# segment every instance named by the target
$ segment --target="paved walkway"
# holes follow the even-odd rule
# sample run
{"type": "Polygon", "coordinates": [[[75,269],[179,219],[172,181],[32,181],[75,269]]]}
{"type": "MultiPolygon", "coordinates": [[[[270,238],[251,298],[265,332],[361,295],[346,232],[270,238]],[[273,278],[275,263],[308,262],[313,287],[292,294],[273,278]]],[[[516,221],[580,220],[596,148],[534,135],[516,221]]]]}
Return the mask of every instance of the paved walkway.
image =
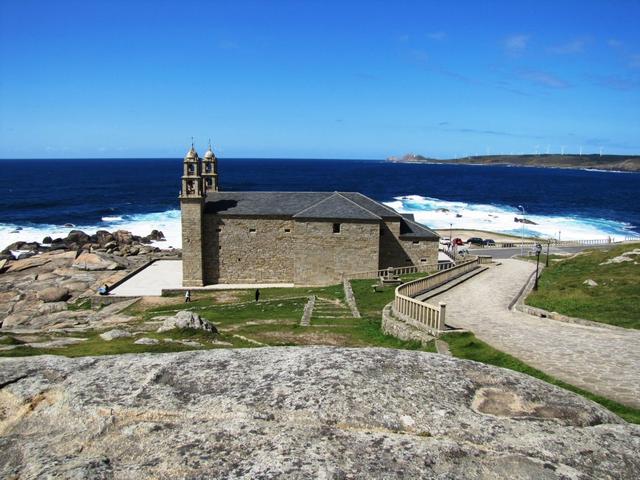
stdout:
{"type": "MultiPolygon", "coordinates": [[[[111,295],[118,296],[134,297],[141,296],[160,296],[163,289],[168,290],[187,290],[182,285],[182,260],[158,260],[139,272],[111,291],[111,295]]],[[[248,289],[263,288],[292,287],[295,285],[289,283],[260,283],[258,284],[222,284],[208,285],[204,287],[200,287],[188,288],[192,291],[211,290],[248,289]]]]}
{"type": "Polygon", "coordinates": [[[627,405],[640,408],[640,331],[628,329],[614,329],[577,325],[532,316],[516,311],[509,311],[508,307],[535,268],[535,264],[522,261],[509,259],[447,292],[430,299],[428,303],[447,302],[447,324],[473,331],[477,337],[489,344],[522,360],[528,364],[568,383],[627,405]]]}

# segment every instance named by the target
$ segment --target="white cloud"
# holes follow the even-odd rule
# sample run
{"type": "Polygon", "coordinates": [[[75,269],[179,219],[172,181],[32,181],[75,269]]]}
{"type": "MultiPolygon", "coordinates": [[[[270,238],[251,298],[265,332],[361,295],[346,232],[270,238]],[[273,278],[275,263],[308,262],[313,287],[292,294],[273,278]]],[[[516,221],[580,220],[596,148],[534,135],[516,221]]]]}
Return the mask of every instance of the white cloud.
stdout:
{"type": "Polygon", "coordinates": [[[432,40],[439,41],[445,40],[446,36],[447,36],[445,32],[439,31],[435,31],[437,32],[431,32],[427,34],[427,37],[432,40]]]}
{"type": "Polygon", "coordinates": [[[586,42],[584,39],[575,39],[566,43],[554,46],[549,49],[552,53],[559,54],[570,54],[581,53],[584,49],[586,42]]]}
{"type": "Polygon", "coordinates": [[[566,88],[570,86],[569,83],[552,74],[551,73],[537,70],[524,70],[519,73],[521,77],[531,82],[545,87],[561,89],[562,88],[566,88]]]}
{"type": "Polygon", "coordinates": [[[504,44],[505,48],[509,54],[516,55],[522,54],[527,47],[529,42],[530,36],[523,34],[517,34],[509,36],[505,39],[504,44]]]}

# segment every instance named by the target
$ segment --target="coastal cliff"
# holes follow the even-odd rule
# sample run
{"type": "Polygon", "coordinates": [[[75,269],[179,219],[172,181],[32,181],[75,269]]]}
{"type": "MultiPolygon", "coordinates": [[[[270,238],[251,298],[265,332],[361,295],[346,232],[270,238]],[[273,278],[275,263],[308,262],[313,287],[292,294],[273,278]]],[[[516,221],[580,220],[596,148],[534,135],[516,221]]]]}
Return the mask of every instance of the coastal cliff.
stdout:
{"type": "Polygon", "coordinates": [[[600,155],[596,154],[586,155],[569,155],[551,154],[529,155],[499,155],[473,156],[443,160],[426,157],[415,154],[406,154],[400,157],[390,156],[387,161],[398,163],[454,164],[473,165],[495,165],[552,168],[587,169],[609,170],[614,171],[636,172],[640,171],[640,156],[610,155],[600,155]]]}

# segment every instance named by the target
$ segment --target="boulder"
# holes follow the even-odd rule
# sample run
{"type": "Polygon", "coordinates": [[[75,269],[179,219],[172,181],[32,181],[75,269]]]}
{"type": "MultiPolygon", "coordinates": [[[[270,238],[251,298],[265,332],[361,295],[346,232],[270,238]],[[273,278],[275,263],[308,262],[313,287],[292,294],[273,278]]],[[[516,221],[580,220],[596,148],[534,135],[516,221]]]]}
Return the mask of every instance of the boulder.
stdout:
{"type": "Polygon", "coordinates": [[[63,301],[69,298],[69,289],[62,287],[48,287],[38,292],[38,298],[45,302],[58,302],[63,301]]]}
{"type": "Polygon", "coordinates": [[[64,240],[66,244],[74,244],[81,245],[90,242],[90,236],[84,232],[79,230],[71,230],[67,236],[64,240]]]}
{"type": "Polygon", "coordinates": [[[40,356],[2,360],[0,410],[11,426],[3,431],[0,478],[35,478],[45,471],[50,478],[337,478],[446,478],[483,479],[640,478],[640,426],[627,423],[591,401],[528,376],[500,368],[430,353],[376,348],[287,347],[278,348],[234,349],[79,358],[40,356]]]}
{"type": "Polygon", "coordinates": [[[63,282],[59,285],[66,288],[71,292],[82,292],[88,289],[89,285],[88,283],[71,278],[71,279],[63,282]]]}
{"type": "Polygon", "coordinates": [[[584,281],[583,284],[588,286],[590,287],[594,287],[598,286],[598,283],[595,281],[591,279],[588,279],[584,281]]]}
{"type": "Polygon", "coordinates": [[[148,236],[150,240],[155,241],[166,241],[165,235],[162,231],[156,230],[154,229],[149,236],[148,236]]]}
{"type": "Polygon", "coordinates": [[[85,252],[78,256],[73,263],[72,267],[77,269],[93,271],[94,270],[115,270],[124,268],[121,265],[105,255],[98,253],[91,253],[85,252]]]}
{"type": "Polygon", "coordinates": [[[45,244],[51,244],[53,241],[52,237],[48,236],[47,236],[43,238],[42,243],[45,244]]]}
{"type": "Polygon", "coordinates": [[[103,333],[99,335],[103,340],[108,341],[114,340],[114,339],[131,337],[133,335],[129,332],[124,330],[118,329],[114,329],[103,333]]]}
{"type": "Polygon", "coordinates": [[[23,248],[21,247],[27,243],[23,241],[18,241],[9,245],[5,248],[2,251],[3,254],[10,254],[11,251],[15,251],[23,248]]]}
{"type": "Polygon", "coordinates": [[[44,257],[38,256],[30,258],[27,259],[19,260],[12,262],[10,266],[8,267],[7,272],[18,272],[32,268],[41,266],[47,264],[51,259],[44,257]]]}
{"type": "Polygon", "coordinates": [[[38,308],[38,315],[47,315],[58,312],[67,310],[68,306],[66,302],[62,301],[57,302],[45,303],[38,308]]]}
{"type": "Polygon", "coordinates": [[[140,338],[135,341],[134,340],[134,344],[141,345],[154,345],[159,344],[159,340],[151,338],[145,337],[140,338]]]}
{"type": "Polygon", "coordinates": [[[114,231],[113,236],[114,238],[119,245],[127,245],[132,243],[133,241],[133,237],[131,233],[127,231],[123,230],[119,230],[115,232],[114,231]]]}
{"type": "Polygon", "coordinates": [[[166,319],[157,331],[159,333],[177,329],[194,329],[207,331],[213,333],[217,333],[217,330],[215,326],[207,321],[202,319],[198,314],[191,311],[184,310],[179,312],[174,316],[166,319]]]}
{"type": "Polygon", "coordinates": [[[106,243],[107,244],[114,241],[115,237],[109,232],[105,230],[98,230],[95,235],[97,243],[102,247],[106,247],[106,243]]]}

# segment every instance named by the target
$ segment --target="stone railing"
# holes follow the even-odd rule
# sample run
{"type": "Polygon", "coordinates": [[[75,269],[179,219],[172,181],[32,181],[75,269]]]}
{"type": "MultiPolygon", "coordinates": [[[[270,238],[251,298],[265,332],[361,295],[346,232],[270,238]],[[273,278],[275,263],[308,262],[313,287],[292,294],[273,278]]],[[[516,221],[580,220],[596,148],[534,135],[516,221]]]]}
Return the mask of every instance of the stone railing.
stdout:
{"type": "Polygon", "coordinates": [[[444,330],[446,315],[446,304],[441,302],[436,306],[413,298],[424,292],[438,287],[477,268],[481,265],[491,261],[491,257],[483,256],[475,257],[446,270],[438,272],[423,278],[405,283],[397,287],[395,291],[395,296],[392,307],[392,312],[396,317],[417,328],[426,331],[430,334],[437,336],[444,330]]]}
{"type": "Polygon", "coordinates": [[[399,276],[408,274],[446,270],[454,267],[454,263],[432,263],[430,264],[421,264],[416,266],[396,267],[390,267],[386,269],[374,270],[344,274],[343,275],[343,280],[364,279],[378,279],[382,277],[386,278],[390,276],[399,276]]]}
{"type": "Polygon", "coordinates": [[[640,242],[640,237],[626,237],[622,240],[616,240],[613,238],[601,239],[573,240],[560,241],[553,239],[541,239],[538,241],[533,241],[528,239],[523,242],[517,239],[506,241],[499,241],[492,245],[481,246],[477,245],[469,245],[468,248],[485,248],[489,249],[504,248],[517,248],[522,246],[534,248],[537,243],[539,243],[545,247],[549,242],[551,246],[560,247],[586,246],[597,245],[603,245],[630,242],[640,242]]]}

